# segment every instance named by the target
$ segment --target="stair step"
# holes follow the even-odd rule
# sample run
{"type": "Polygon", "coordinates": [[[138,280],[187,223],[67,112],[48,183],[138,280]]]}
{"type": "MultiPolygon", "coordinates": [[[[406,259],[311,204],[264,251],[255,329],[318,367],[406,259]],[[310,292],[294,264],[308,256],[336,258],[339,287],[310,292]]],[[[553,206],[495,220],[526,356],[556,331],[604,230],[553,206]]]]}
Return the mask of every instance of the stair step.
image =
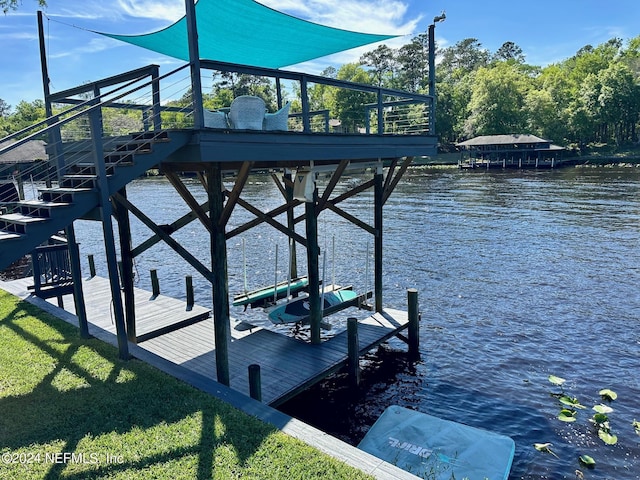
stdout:
{"type": "Polygon", "coordinates": [[[93,175],[64,175],[60,181],[60,186],[64,188],[64,187],[75,188],[91,188],[95,187],[97,180],[97,176],[93,175]]]}
{"type": "Polygon", "coordinates": [[[170,141],[168,134],[168,132],[163,130],[164,131],[153,131],[132,133],[131,136],[134,140],[141,140],[164,141],[170,141]]]}
{"type": "Polygon", "coordinates": [[[37,200],[21,201],[17,206],[19,213],[31,216],[37,216],[49,218],[51,217],[51,210],[55,208],[64,207],[71,205],[70,203],[54,202],[48,202],[37,200]]]}
{"type": "Polygon", "coordinates": [[[105,155],[105,162],[109,165],[116,165],[121,166],[132,165],[134,161],[134,154],[131,152],[113,152],[105,155]]]}
{"type": "Polygon", "coordinates": [[[23,235],[17,233],[4,231],[0,231],[0,242],[5,241],[15,240],[19,240],[23,235]]]}
{"type": "Polygon", "coordinates": [[[9,214],[0,215],[0,230],[11,233],[18,234],[25,234],[27,225],[40,223],[46,221],[48,218],[40,217],[35,217],[14,213],[9,214]]]}
{"type": "Polygon", "coordinates": [[[0,221],[3,221],[23,225],[40,222],[47,220],[46,218],[42,217],[34,217],[17,213],[12,213],[10,214],[0,215],[0,221]]]}
{"type": "MultiPolygon", "coordinates": [[[[93,176],[97,175],[97,169],[94,163],[79,163],[71,166],[70,165],[67,175],[86,175],[93,176]]],[[[115,171],[115,163],[107,161],[105,166],[108,175],[112,175],[115,171]]]]}
{"type": "Polygon", "coordinates": [[[62,206],[67,206],[71,203],[48,202],[40,200],[24,200],[17,205],[21,206],[23,205],[25,206],[39,208],[50,208],[62,206]]]}
{"type": "Polygon", "coordinates": [[[74,195],[85,192],[90,192],[94,190],[93,188],[69,188],[60,187],[56,188],[44,189],[40,190],[42,201],[52,203],[61,203],[65,204],[72,203],[74,195]]]}
{"type": "Polygon", "coordinates": [[[123,144],[117,145],[115,151],[118,152],[128,152],[143,153],[147,153],[151,152],[152,148],[151,142],[147,141],[133,141],[123,144]]]}

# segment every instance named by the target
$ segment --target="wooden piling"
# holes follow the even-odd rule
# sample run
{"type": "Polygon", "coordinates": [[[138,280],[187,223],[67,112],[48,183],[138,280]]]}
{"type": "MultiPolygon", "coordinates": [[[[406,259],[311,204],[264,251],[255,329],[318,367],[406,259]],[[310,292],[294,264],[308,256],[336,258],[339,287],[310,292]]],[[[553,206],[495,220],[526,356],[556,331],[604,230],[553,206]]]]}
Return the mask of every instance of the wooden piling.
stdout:
{"type": "Polygon", "coordinates": [[[89,265],[90,277],[92,278],[96,276],[95,262],[94,257],[91,253],[89,256],[88,254],[88,261],[89,265]]]}
{"type": "Polygon", "coordinates": [[[383,175],[381,169],[374,176],[374,224],[375,228],[374,249],[374,303],[376,312],[382,312],[383,298],[383,197],[384,193],[383,186],[383,175]]]}
{"type": "Polygon", "coordinates": [[[418,360],[420,356],[419,351],[419,319],[418,296],[418,291],[413,288],[407,290],[408,302],[408,318],[409,322],[408,327],[408,334],[409,354],[410,358],[418,360]]]}
{"type": "MultiPolygon", "coordinates": [[[[135,343],[137,342],[135,311],[134,267],[132,252],[131,230],[129,212],[124,206],[117,202],[113,202],[114,206],[114,211],[118,229],[121,258],[121,262],[119,262],[121,284],[124,296],[124,305],[125,321],[128,340],[135,343]]],[[[123,198],[127,199],[127,194],[126,187],[122,187],[118,192],[123,198]]]]}
{"type": "Polygon", "coordinates": [[[211,271],[213,275],[212,287],[213,291],[213,308],[215,349],[217,378],[218,382],[230,387],[230,372],[228,346],[231,334],[230,329],[229,299],[227,269],[227,257],[225,227],[219,223],[224,210],[224,198],[223,193],[225,189],[222,179],[222,171],[219,164],[210,164],[206,169],[207,187],[207,194],[210,208],[209,217],[211,224],[210,244],[211,252],[211,271]]]}
{"type": "MultiPolygon", "coordinates": [[[[319,254],[319,248],[317,234],[317,218],[315,210],[315,201],[305,203],[307,244],[307,256],[309,291],[309,300],[310,308],[309,315],[311,334],[311,344],[321,344],[321,337],[320,333],[322,318],[320,299],[319,254]]],[[[314,193],[314,199],[317,198],[317,189],[314,193]]]]}
{"type": "Polygon", "coordinates": [[[348,360],[347,365],[350,385],[353,387],[357,387],[360,382],[359,353],[358,324],[357,318],[351,317],[347,319],[347,331],[348,353],[348,360]]]}
{"type": "Polygon", "coordinates": [[[249,389],[250,397],[258,401],[262,402],[261,377],[260,365],[256,364],[251,364],[248,366],[249,384],[249,389]]]}
{"type": "Polygon", "coordinates": [[[193,278],[191,275],[189,275],[185,277],[186,290],[186,295],[187,309],[192,309],[195,303],[194,299],[193,278]]]}
{"type": "Polygon", "coordinates": [[[156,297],[161,294],[160,293],[160,289],[158,277],[156,269],[152,269],[151,271],[150,269],[150,273],[152,288],[152,293],[154,297],[156,297]]]}

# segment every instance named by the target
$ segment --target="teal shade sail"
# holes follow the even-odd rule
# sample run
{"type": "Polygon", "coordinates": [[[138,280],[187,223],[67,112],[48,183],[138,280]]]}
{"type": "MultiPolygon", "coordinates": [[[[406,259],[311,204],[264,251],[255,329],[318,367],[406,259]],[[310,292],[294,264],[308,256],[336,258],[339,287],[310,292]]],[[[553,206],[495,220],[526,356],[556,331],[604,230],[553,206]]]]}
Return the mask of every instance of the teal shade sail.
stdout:
{"type": "MultiPolygon", "coordinates": [[[[197,23],[199,52],[202,59],[271,68],[281,68],[360,46],[385,40],[397,36],[361,33],[325,26],[307,21],[279,12],[252,0],[199,0],[195,6],[197,23]]],[[[134,45],[189,62],[186,16],[171,25],[156,32],[138,35],[122,35],[96,32],[134,45]]]]}

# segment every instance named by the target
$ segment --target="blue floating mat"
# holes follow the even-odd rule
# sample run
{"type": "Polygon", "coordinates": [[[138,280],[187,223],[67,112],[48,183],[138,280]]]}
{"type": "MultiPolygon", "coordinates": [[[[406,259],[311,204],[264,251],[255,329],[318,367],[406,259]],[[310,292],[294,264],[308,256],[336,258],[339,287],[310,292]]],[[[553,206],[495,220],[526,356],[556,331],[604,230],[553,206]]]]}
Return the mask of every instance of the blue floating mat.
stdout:
{"type": "Polygon", "coordinates": [[[515,450],[515,443],[510,437],[439,418],[397,406],[391,406],[386,409],[359,444],[358,448],[409,472],[420,478],[436,480],[466,479],[471,480],[508,480],[515,450]]]}

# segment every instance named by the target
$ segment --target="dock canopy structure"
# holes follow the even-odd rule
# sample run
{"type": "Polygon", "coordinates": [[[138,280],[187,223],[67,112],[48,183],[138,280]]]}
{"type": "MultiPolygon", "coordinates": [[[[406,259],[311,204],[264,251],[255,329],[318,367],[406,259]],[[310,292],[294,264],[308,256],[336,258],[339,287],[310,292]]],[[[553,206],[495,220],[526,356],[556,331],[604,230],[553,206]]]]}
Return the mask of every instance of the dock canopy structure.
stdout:
{"type": "MultiPolygon", "coordinates": [[[[199,0],[195,6],[198,35],[198,48],[202,59],[269,68],[280,68],[398,36],[362,33],[325,26],[300,19],[274,10],[253,0],[199,0]]],[[[156,32],[138,35],[123,35],[94,32],[182,60],[189,61],[187,22],[186,15],[170,26],[156,32]]]]}
{"type": "Polygon", "coordinates": [[[480,136],[455,144],[462,151],[459,165],[463,168],[475,168],[480,166],[488,168],[493,164],[494,166],[523,168],[529,166],[537,168],[542,166],[554,168],[565,148],[554,144],[549,140],[541,138],[531,134],[505,134],[503,135],[488,135],[480,136]],[[465,151],[468,155],[465,160],[465,151]]]}

